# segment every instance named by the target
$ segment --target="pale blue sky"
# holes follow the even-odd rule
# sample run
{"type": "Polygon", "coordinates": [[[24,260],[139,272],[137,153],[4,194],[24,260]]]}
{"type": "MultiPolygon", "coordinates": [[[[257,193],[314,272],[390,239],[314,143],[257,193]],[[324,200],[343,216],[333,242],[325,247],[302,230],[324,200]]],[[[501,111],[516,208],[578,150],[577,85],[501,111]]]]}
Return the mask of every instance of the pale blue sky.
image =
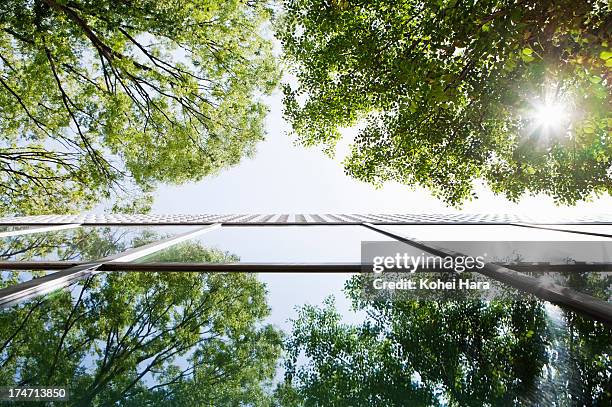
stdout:
{"type": "MultiPolygon", "coordinates": [[[[391,213],[450,212],[458,210],[447,207],[426,190],[421,188],[413,189],[392,182],[379,190],[344,175],[340,159],[346,153],[348,141],[341,144],[337,160],[327,157],[318,148],[307,148],[294,144],[294,139],[287,134],[289,127],[282,117],[282,95],[278,92],[266,99],[271,109],[266,121],[267,139],[258,145],[256,154],[251,159],[245,159],[237,166],[223,171],[219,174],[199,182],[175,186],[160,186],[155,194],[154,213],[330,213],[338,212],[391,213]]],[[[545,196],[525,197],[517,205],[495,195],[482,186],[479,190],[479,199],[465,204],[462,210],[468,212],[524,213],[536,214],[602,212],[612,212],[612,199],[607,197],[573,207],[557,207],[551,198],[545,196]]],[[[355,130],[349,129],[344,132],[347,141],[355,134],[355,130]]]]}

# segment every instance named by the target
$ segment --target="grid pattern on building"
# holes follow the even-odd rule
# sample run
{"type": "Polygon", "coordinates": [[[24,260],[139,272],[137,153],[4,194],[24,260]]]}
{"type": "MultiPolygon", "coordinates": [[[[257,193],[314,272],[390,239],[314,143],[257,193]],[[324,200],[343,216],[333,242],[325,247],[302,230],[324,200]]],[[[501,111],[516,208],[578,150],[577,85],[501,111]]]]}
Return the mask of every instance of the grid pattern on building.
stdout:
{"type": "Polygon", "coordinates": [[[229,214],[173,215],[153,214],[147,215],[113,214],[46,215],[17,217],[6,217],[0,218],[0,225],[52,224],[69,224],[76,223],[84,225],[121,224],[211,224],[216,223],[233,224],[360,224],[365,222],[375,224],[466,224],[472,223],[479,224],[513,224],[518,223],[541,224],[586,224],[590,223],[605,224],[612,224],[612,214],[585,214],[578,216],[537,216],[506,214],[466,214],[459,214],[229,214]]]}

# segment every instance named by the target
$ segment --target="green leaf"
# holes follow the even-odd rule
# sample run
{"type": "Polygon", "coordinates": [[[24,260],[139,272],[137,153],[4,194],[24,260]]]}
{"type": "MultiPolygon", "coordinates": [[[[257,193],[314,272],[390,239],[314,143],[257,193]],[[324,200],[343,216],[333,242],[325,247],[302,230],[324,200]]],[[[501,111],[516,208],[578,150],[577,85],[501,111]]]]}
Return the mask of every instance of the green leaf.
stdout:
{"type": "Polygon", "coordinates": [[[594,83],[595,84],[600,83],[601,81],[601,77],[597,76],[592,76],[590,77],[589,78],[590,82],[594,83]]]}
{"type": "Polygon", "coordinates": [[[612,58],[612,52],[608,51],[602,51],[599,55],[600,58],[604,60],[608,60],[612,58]]]}
{"type": "Polygon", "coordinates": [[[585,133],[590,134],[594,133],[596,129],[594,125],[590,123],[586,123],[582,128],[582,129],[585,133]]]}
{"type": "Polygon", "coordinates": [[[536,59],[533,56],[529,55],[523,53],[521,56],[522,60],[527,63],[532,62],[536,59]]]}

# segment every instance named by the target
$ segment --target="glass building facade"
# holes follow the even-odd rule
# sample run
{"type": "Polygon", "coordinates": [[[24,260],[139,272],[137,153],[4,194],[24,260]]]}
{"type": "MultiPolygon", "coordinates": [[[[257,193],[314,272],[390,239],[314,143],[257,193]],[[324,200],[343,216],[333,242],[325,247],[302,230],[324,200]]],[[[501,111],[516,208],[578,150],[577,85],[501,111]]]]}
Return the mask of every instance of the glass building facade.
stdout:
{"type": "MultiPolygon", "coordinates": [[[[146,287],[172,298],[171,279],[204,276],[274,276],[288,286],[299,280],[303,289],[338,294],[326,276],[345,276],[348,291],[364,272],[363,242],[397,243],[416,254],[424,253],[453,257],[485,249],[490,257],[483,268],[471,273],[476,281],[485,281],[496,287],[503,301],[511,299],[504,311],[488,315],[493,303],[486,299],[475,312],[483,322],[496,317],[494,340],[483,338],[489,334],[466,331],[453,320],[435,319],[429,330],[441,329],[437,340],[415,333],[417,341],[438,347],[451,346],[452,354],[461,354],[464,378],[488,363],[464,351],[453,335],[465,335],[485,347],[504,338],[516,338],[518,352],[534,358],[533,387],[523,394],[507,383],[511,404],[535,405],[540,400],[548,400],[541,405],[575,405],[610,399],[612,379],[611,339],[612,303],[612,217],[590,215],[580,218],[533,219],[503,215],[263,214],[237,215],[86,215],[40,216],[0,219],[1,318],[5,319],[0,338],[6,344],[0,352],[0,364],[16,365],[9,375],[15,383],[31,374],[28,384],[49,384],[31,365],[53,357],[48,355],[20,365],[18,360],[29,360],[18,346],[43,346],[34,339],[18,336],[32,323],[30,333],[58,330],[59,342],[69,341],[65,353],[84,349],[78,368],[98,372],[92,362],[103,351],[91,349],[113,345],[112,337],[105,346],[102,340],[81,327],[86,346],[60,331],[70,332],[71,323],[79,319],[69,309],[79,310],[95,319],[97,313],[121,313],[122,295],[110,289],[116,276],[134,276],[120,284],[143,285],[144,291],[133,294],[138,307],[155,297],[146,287]],[[47,319],[56,314],[61,316],[58,327],[47,319]],[[529,354],[528,349],[534,345],[541,353],[529,354]]],[[[416,299],[426,305],[433,299],[452,318],[470,318],[474,298],[424,298],[416,299]]],[[[393,329],[418,332],[423,322],[413,312],[404,311],[409,317],[393,322],[393,329]]],[[[352,301],[366,303],[371,317],[385,301],[356,297],[352,301]]],[[[417,389],[425,380],[426,368],[414,369],[410,376],[417,389]]],[[[148,371],[149,381],[153,389],[163,388],[163,380],[148,371]]],[[[188,294],[175,304],[182,312],[190,307],[188,294]]],[[[439,403],[447,403],[445,392],[449,385],[440,384],[439,403]]],[[[424,275],[435,276],[445,274],[439,270],[422,270],[424,275]]],[[[502,375],[513,369],[499,365],[502,375]]],[[[205,291],[216,284],[206,279],[205,291]]],[[[494,401],[475,398],[485,405],[494,401]]],[[[378,318],[390,316],[386,310],[378,318]]],[[[440,383],[446,380],[440,372],[440,383]]]]}

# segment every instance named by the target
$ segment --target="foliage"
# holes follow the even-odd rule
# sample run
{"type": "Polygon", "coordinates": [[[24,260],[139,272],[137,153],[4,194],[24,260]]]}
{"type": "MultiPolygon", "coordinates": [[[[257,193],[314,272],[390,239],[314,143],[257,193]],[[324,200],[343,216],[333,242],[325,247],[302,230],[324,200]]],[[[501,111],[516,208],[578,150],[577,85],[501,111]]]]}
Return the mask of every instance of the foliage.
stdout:
{"type": "MultiPolygon", "coordinates": [[[[271,41],[263,36],[262,25],[270,17],[271,9],[265,1],[227,1],[193,0],[175,1],[7,0],[0,4],[0,193],[0,213],[45,213],[76,210],[104,198],[116,196],[130,200],[148,192],[159,182],[181,183],[196,180],[239,162],[240,158],[253,152],[255,144],[263,138],[263,120],[266,110],[259,97],[272,91],[278,75],[271,49],[271,41]]],[[[116,209],[128,209],[136,204],[119,205],[116,209]]]]}
{"type": "MultiPolygon", "coordinates": [[[[161,405],[166,406],[219,406],[264,405],[270,400],[266,387],[274,374],[281,348],[280,333],[262,321],[270,313],[265,301],[265,289],[255,275],[238,273],[110,273],[90,278],[83,283],[72,287],[72,292],[64,291],[4,310],[0,315],[0,384],[5,385],[65,385],[71,390],[68,405],[123,406],[161,405]]],[[[234,257],[228,258],[197,245],[187,244],[173,254],[194,258],[233,261],[234,257]]]]}
{"type": "Polygon", "coordinates": [[[360,296],[361,280],[356,276],[347,283],[348,293],[355,307],[366,316],[361,324],[345,324],[329,298],[323,308],[307,305],[302,307],[286,342],[286,380],[276,390],[278,404],[284,406],[421,406],[448,405],[452,406],[515,405],[607,405],[612,398],[612,385],[610,327],[565,310],[561,321],[550,320],[542,302],[531,299],[499,299],[488,301],[456,298],[441,301],[421,300],[373,300],[360,296]]]}
{"type": "Polygon", "coordinates": [[[570,203],[612,190],[611,174],[612,158],[612,110],[612,13],[608,1],[479,0],[475,2],[395,0],[356,1],[284,0],[285,13],[277,27],[277,35],[297,78],[297,86],[285,85],[285,114],[304,145],[322,145],[331,153],[344,127],[360,125],[361,129],[353,144],[352,154],[345,160],[345,171],[357,179],[379,185],[388,180],[426,187],[450,204],[458,205],[474,196],[475,180],[484,180],[493,191],[516,201],[525,193],[551,195],[558,203],[570,203]],[[533,112],[559,109],[559,104],[567,111],[552,124],[533,112]]]}
{"type": "Polygon", "coordinates": [[[436,405],[447,399],[451,405],[508,405],[519,394],[526,394],[543,363],[544,348],[542,326],[542,312],[538,304],[496,304],[489,306],[477,301],[424,302],[408,301],[391,305],[378,303],[368,319],[360,326],[343,325],[336,311],[328,303],[326,308],[304,307],[295,325],[288,346],[287,379],[295,385],[298,393],[305,401],[303,405],[403,406],[408,405],[436,405]],[[303,352],[309,362],[303,366],[296,365],[298,352],[303,352]]]}

